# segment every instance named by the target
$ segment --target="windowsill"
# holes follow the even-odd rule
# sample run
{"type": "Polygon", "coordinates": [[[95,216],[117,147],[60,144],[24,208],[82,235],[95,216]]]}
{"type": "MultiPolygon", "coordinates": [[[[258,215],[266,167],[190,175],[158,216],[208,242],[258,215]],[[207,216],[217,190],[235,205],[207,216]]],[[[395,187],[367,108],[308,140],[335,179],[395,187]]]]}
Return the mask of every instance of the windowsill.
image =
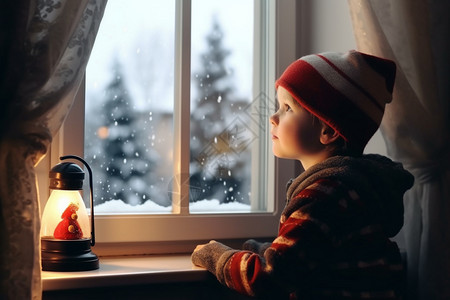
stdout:
{"type": "Polygon", "coordinates": [[[207,279],[209,275],[205,269],[194,266],[191,261],[190,254],[179,254],[175,255],[124,256],[116,257],[100,257],[100,267],[98,270],[77,272],[56,272],[42,271],[43,290],[47,291],[77,289],[144,284],[203,281],[207,279]]]}

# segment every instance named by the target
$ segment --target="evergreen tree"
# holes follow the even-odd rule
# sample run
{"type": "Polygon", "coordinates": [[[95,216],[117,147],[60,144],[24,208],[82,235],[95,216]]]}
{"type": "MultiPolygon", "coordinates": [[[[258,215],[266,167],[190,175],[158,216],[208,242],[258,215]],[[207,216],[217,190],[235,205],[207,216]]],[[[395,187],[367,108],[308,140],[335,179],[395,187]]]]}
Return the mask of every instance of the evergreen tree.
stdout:
{"type": "Polygon", "coordinates": [[[113,78],[105,90],[105,96],[102,107],[103,124],[100,128],[101,150],[96,157],[96,163],[100,168],[102,174],[98,174],[101,180],[101,186],[99,191],[101,202],[105,202],[109,200],[118,199],[122,200],[126,203],[133,205],[141,204],[152,197],[149,188],[150,172],[154,163],[143,143],[139,139],[141,134],[137,125],[137,114],[134,108],[131,97],[128,93],[120,64],[116,61],[113,68],[113,78]]]}
{"type": "Polygon", "coordinates": [[[237,201],[242,202],[249,202],[241,195],[249,193],[243,193],[243,178],[238,178],[238,172],[244,177],[250,172],[244,172],[243,168],[249,168],[249,158],[244,154],[233,151],[232,146],[233,129],[240,124],[234,124],[239,107],[248,105],[243,101],[233,96],[234,89],[233,84],[233,73],[226,63],[226,58],[232,53],[223,46],[223,31],[218,21],[214,18],[211,30],[206,37],[207,51],[201,55],[201,69],[193,75],[197,95],[191,115],[191,174],[190,181],[191,201],[216,198],[223,202],[237,201]]]}

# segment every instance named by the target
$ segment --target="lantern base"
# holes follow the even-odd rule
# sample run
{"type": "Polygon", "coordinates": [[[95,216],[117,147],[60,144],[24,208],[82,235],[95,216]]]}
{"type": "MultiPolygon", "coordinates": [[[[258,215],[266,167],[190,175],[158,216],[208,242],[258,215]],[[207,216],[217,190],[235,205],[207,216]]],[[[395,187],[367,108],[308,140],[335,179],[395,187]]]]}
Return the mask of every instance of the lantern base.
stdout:
{"type": "Polygon", "coordinates": [[[99,268],[99,258],[91,250],[90,239],[85,238],[76,240],[62,240],[51,238],[41,238],[42,271],[81,271],[94,270],[99,268]]]}

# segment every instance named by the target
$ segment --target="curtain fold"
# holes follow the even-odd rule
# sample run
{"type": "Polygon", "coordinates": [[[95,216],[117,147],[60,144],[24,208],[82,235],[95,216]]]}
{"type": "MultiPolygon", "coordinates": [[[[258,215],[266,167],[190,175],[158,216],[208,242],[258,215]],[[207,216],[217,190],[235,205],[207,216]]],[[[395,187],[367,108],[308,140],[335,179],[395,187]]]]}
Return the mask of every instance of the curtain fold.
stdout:
{"type": "Polygon", "coordinates": [[[106,0],[14,0],[0,3],[0,55],[0,198],[0,299],[40,299],[42,295],[40,255],[40,212],[34,167],[46,153],[54,135],[62,124],[70,108],[83,76],[85,69],[106,4],[106,0]]]}
{"type": "Polygon", "coordinates": [[[407,254],[408,286],[408,299],[450,299],[450,171],[449,110],[450,90],[448,82],[450,75],[450,30],[448,14],[450,10],[450,1],[428,0],[348,0],[358,50],[395,60],[398,68],[393,102],[387,106],[381,127],[381,132],[386,142],[388,155],[404,164],[415,176],[415,186],[405,194],[405,223],[401,233],[404,237],[407,254]]]}

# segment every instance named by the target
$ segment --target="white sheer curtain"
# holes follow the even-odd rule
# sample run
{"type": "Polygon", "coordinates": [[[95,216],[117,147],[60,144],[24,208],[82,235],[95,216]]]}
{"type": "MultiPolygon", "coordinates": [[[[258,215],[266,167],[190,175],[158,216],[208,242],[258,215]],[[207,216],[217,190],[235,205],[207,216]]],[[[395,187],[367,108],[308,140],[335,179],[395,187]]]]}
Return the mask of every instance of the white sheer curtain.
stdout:
{"type": "Polygon", "coordinates": [[[414,174],[416,180],[414,187],[405,195],[405,224],[402,232],[407,252],[408,281],[407,285],[408,299],[450,299],[450,148],[449,104],[450,96],[450,32],[449,28],[450,0],[349,0],[351,14],[358,50],[392,59],[397,62],[398,70],[393,102],[387,106],[381,129],[387,145],[388,153],[393,159],[403,162],[406,168],[414,174]]]}
{"type": "Polygon", "coordinates": [[[83,75],[107,0],[15,0],[1,2],[0,9],[0,185],[0,299],[38,299],[42,298],[40,255],[40,223],[39,204],[34,167],[45,154],[52,139],[67,115],[83,75]]]}

